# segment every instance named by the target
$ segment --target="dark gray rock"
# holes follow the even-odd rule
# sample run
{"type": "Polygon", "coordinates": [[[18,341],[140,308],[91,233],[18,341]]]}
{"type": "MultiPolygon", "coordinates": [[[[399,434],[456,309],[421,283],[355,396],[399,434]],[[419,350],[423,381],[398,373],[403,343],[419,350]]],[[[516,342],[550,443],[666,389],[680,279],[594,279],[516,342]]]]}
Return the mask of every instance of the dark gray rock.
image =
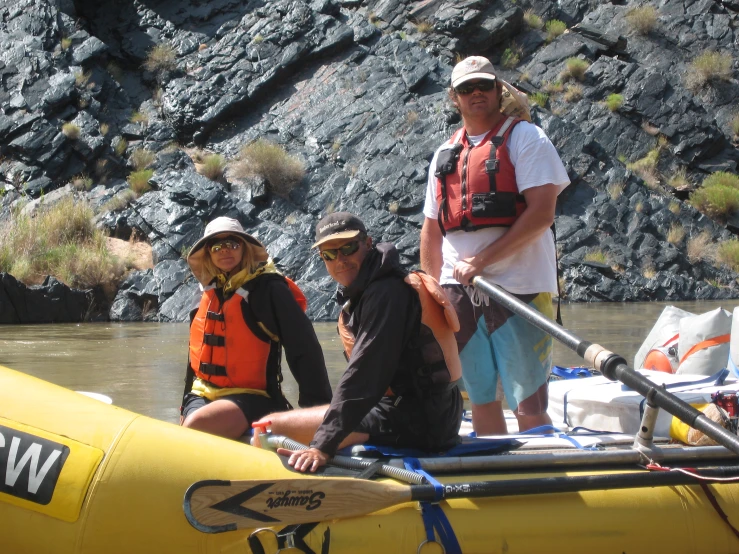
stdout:
{"type": "Polygon", "coordinates": [[[695,54],[707,49],[738,55],[736,2],[666,0],[658,4],[658,26],[646,36],[635,34],[624,17],[631,5],[623,1],[565,0],[556,3],[471,0],[308,0],[110,3],[65,0],[45,6],[7,7],[0,25],[0,150],[0,190],[0,222],[8,218],[21,197],[45,197],[82,174],[94,181],[91,191],[78,193],[98,209],[124,194],[133,151],[142,147],[154,152],[152,191],[95,216],[97,224],[118,238],[145,237],[153,246],[155,270],[131,274],[121,287],[111,310],[112,319],[184,321],[198,293],[182,258],[209,220],[222,214],[237,218],[266,245],[281,268],[307,291],[310,316],[321,319],[335,317],[334,285],[309,247],[316,220],[329,211],[343,209],[360,213],[375,239],[395,242],[406,267],[417,266],[428,163],[435,149],[459,127],[460,119],[446,98],[451,69],[457,54],[484,54],[499,64],[507,47],[521,54],[517,67],[499,69],[502,76],[530,94],[549,89],[547,106],[533,108],[533,116],[558,149],[572,182],[557,204],[557,238],[567,299],[574,301],[676,300],[737,297],[737,274],[710,261],[687,261],[687,241],[704,232],[716,243],[735,237],[739,224],[712,221],[688,205],[689,190],[674,191],[665,184],[678,168],[685,169],[694,189],[714,170],[737,172],[739,157],[730,132],[739,86],[736,64],[730,79],[690,89],[685,81],[695,54]],[[304,163],[306,176],[282,197],[275,195],[264,177],[211,181],[199,175],[184,149],[199,146],[233,159],[244,145],[259,138],[275,142],[304,163]],[[582,97],[573,102],[551,89],[572,56],[590,63],[581,83],[582,97]],[[546,20],[561,19],[571,30],[548,43],[544,31],[526,28],[522,15],[529,8],[546,20]],[[630,165],[658,148],[657,182],[649,187],[630,165]],[[153,46],[169,43],[176,55],[168,67],[141,69],[153,46]],[[611,93],[623,94],[624,104],[612,113],[603,102],[611,93]],[[73,122],[82,131],[75,141],[60,132],[64,122],[73,122]],[[687,236],[674,244],[667,241],[671,229],[681,225],[687,236]],[[429,22],[431,30],[418,31],[418,22],[429,22]],[[606,263],[585,260],[603,255],[606,263]]]}
{"type": "Polygon", "coordinates": [[[84,321],[91,307],[93,296],[92,290],[87,291],[71,289],[51,276],[47,277],[41,285],[28,287],[7,273],[0,273],[0,323],[71,323],[84,321]]]}

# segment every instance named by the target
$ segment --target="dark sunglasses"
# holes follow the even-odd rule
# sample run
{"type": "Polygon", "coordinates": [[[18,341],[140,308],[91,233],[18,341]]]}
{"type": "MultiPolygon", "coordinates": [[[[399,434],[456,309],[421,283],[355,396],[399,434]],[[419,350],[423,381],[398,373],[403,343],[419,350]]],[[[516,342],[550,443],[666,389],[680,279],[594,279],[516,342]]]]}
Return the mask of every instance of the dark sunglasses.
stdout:
{"type": "Polygon", "coordinates": [[[218,252],[223,249],[238,250],[242,245],[240,241],[236,240],[228,239],[224,239],[213,243],[209,246],[210,252],[218,252]]]}
{"type": "Polygon", "coordinates": [[[464,83],[458,86],[454,89],[457,94],[462,95],[467,95],[472,93],[475,89],[485,92],[489,91],[495,88],[497,81],[495,80],[484,80],[478,82],[468,83],[464,83]]]}
{"type": "Polygon", "coordinates": [[[360,245],[359,241],[353,241],[338,248],[319,250],[319,256],[325,261],[333,261],[337,259],[339,253],[346,257],[353,255],[354,253],[358,251],[360,245]]]}

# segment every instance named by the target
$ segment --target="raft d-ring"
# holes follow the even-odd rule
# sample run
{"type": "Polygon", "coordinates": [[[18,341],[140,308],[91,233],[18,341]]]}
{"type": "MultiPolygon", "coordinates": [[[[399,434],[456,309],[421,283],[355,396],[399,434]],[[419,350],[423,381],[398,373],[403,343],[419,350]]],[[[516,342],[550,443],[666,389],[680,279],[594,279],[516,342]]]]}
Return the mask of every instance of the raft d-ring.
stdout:
{"type": "Polygon", "coordinates": [[[290,534],[284,535],[285,542],[285,546],[277,551],[277,554],[284,552],[303,552],[303,550],[299,548],[295,545],[295,538],[293,533],[288,533],[290,534]]]}
{"type": "Polygon", "coordinates": [[[272,534],[275,538],[275,543],[277,546],[276,554],[280,552],[279,545],[279,537],[277,533],[274,529],[270,528],[258,528],[251,533],[248,537],[247,542],[254,540],[258,541],[264,551],[264,546],[258,535],[263,532],[267,532],[272,534]]]}
{"type": "Polygon", "coordinates": [[[424,539],[419,545],[417,549],[417,554],[421,554],[422,552],[423,547],[427,544],[437,544],[441,550],[441,554],[446,554],[445,548],[444,548],[443,544],[435,540],[424,539]]]}

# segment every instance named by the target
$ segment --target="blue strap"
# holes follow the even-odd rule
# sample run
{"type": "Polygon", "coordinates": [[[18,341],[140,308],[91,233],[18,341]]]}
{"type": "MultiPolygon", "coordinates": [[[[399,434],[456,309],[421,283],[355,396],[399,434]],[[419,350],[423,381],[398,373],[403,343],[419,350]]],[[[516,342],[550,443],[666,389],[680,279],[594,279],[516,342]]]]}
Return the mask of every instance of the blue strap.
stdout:
{"type": "MultiPolygon", "coordinates": [[[[574,432],[578,429],[586,429],[582,427],[575,428],[569,433],[562,431],[551,425],[543,425],[520,433],[518,434],[529,435],[551,436],[565,440],[566,440],[575,446],[578,450],[596,450],[600,447],[598,445],[584,446],[580,443],[570,434],[574,432]]],[[[585,434],[601,434],[597,431],[587,429],[585,434]]]]}
{"type": "Polygon", "coordinates": [[[435,530],[446,553],[451,554],[462,554],[462,551],[451,524],[443,510],[439,504],[433,504],[426,502],[421,502],[421,511],[427,536],[429,542],[435,541],[434,530],[435,530]]]}
{"type": "Polygon", "coordinates": [[[425,502],[420,502],[422,518],[426,534],[426,538],[428,542],[436,542],[435,531],[439,537],[439,541],[447,553],[452,554],[462,554],[461,548],[455,534],[452,526],[443,510],[438,502],[443,499],[443,485],[427,472],[421,468],[420,461],[416,458],[407,457],[402,459],[406,469],[413,471],[425,477],[429,484],[433,485],[435,492],[435,499],[433,503],[425,502]]]}
{"type": "Polygon", "coordinates": [[[412,471],[426,478],[428,483],[434,486],[435,491],[434,502],[438,502],[443,499],[444,493],[443,485],[423,469],[418,458],[411,457],[402,458],[406,470],[412,471]]]}
{"type": "Polygon", "coordinates": [[[551,373],[566,380],[569,379],[575,379],[579,378],[592,377],[593,375],[591,371],[584,367],[577,367],[567,368],[554,365],[556,366],[552,366],[551,373]]]}

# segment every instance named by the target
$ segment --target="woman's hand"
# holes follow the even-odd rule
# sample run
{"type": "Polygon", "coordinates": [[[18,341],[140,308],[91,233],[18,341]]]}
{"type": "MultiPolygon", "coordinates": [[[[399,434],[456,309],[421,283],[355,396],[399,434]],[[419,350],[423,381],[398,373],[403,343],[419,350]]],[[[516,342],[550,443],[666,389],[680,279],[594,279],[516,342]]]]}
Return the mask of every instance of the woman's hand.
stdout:
{"type": "Polygon", "coordinates": [[[280,455],[290,456],[288,460],[288,464],[297,470],[303,472],[308,471],[315,472],[320,467],[326,464],[331,457],[316,448],[311,448],[304,450],[299,450],[295,451],[282,448],[278,448],[276,452],[280,455]]]}

